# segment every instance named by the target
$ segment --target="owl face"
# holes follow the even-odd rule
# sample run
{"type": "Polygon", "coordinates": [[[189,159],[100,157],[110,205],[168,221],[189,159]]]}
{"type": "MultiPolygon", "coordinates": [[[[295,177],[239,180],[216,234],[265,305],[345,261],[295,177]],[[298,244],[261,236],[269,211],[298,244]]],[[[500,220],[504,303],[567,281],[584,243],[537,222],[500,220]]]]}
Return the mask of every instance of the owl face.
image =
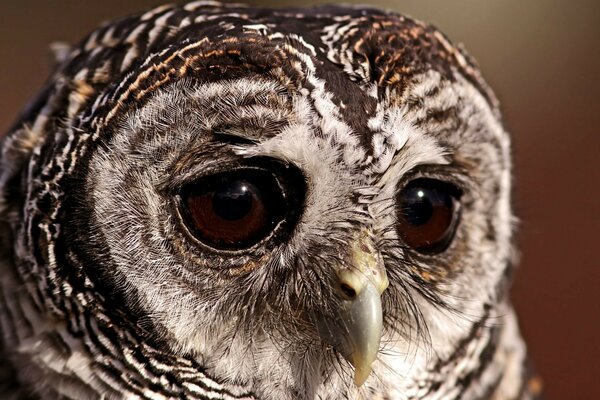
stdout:
{"type": "MultiPolygon", "coordinates": [[[[204,83],[182,80],[152,96],[142,108],[131,111],[115,122],[114,137],[93,155],[86,183],[95,236],[105,238],[113,264],[100,273],[103,281],[114,281],[130,311],[160,327],[158,336],[181,354],[200,354],[215,364],[210,366],[237,379],[251,379],[255,365],[270,359],[265,375],[274,373],[291,380],[293,364],[276,363],[280,357],[297,358],[302,368],[315,374],[304,379],[312,381],[335,365],[351,384],[354,372],[350,363],[354,348],[335,336],[352,336],[346,301],[350,298],[343,290],[358,291],[362,288],[344,273],[372,281],[378,301],[370,301],[370,309],[380,307],[381,322],[370,320],[369,312],[355,316],[369,321],[380,332],[373,345],[393,370],[426,360],[428,351],[452,348],[473,323],[486,317],[486,305],[496,301],[495,284],[504,272],[509,227],[495,224],[507,206],[484,182],[500,186],[507,173],[491,169],[490,162],[503,164],[503,155],[495,146],[504,133],[481,95],[478,104],[466,99],[476,93],[466,82],[448,83],[436,73],[427,73],[404,95],[424,104],[413,114],[395,92],[383,93],[373,116],[363,115],[372,149],[366,151],[333,102],[325,102],[336,93],[323,94],[316,101],[298,90],[291,92],[274,80],[256,76],[204,83]],[[433,91],[431,85],[439,86],[444,100],[431,96],[416,99],[417,93],[433,91]],[[435,109],[449,114],[446,121],[426,119],[435,109]],[[487,130],[484,141],[469,139],[476,129],[487,130]],[[505,246],[498,246],[497,235],[505,235],[505,246]]],[[[369,95],[349,79],[336,90],[351,90],[358,109],[369,95]]]]}
{"type": "Polygon", "coordinates": [[[469,59],[432,28],[402,17],[373,10],[326,8],[299,13],[264,11],[190,3],[182,8],[169,7],[141,15],[138,28],[123,20],[91,35],[56,74],[71,81],[64,89],[57,81],[48,101],[54,113],[20,136],[31,135],[39,151],[31,155],[30,174],[49,178],[28,181],[25,221],[37,221],[40,230],[31,231],[18,221],[13,224],[22,254],[41,243],[42,259],[22,258],[19,271],[38,271],[40,293],[60,282],[52,297],[40,300],[55,318],[67,318],[64,303],[79,313],[70,328],[109,338],[128,338],[130,345],[89,344],[87,370],[101,377],[96,365],[123,360],[144,377],[150,353],[172,368],[189,368],[203,375],[176,375],[179,384],[208,380],[243,387],[259,398],[337,398],[357,393],[403,398],[483,393],[470,385],[482,377],[497,384],[505,379],[498,356],[504,336],[518,337],[505,296],[506,274],[510,271],[511,233],[509,140],[500,121],[495,100],[469,59]],[[128,28],[128,51],[118,48],[117,31],[128,28]],[[95,347],[127,356],[94,358],[95,347]],[[494,319],[506,314],[506,332],[494,325],[494,319]],[[58,121],[54,128],[44,125],[50,117],[58,121]],[[167,20],[178,29],[161,30],[167,20]],[[305,36],[298,22],[312,28],[305,36]]]}

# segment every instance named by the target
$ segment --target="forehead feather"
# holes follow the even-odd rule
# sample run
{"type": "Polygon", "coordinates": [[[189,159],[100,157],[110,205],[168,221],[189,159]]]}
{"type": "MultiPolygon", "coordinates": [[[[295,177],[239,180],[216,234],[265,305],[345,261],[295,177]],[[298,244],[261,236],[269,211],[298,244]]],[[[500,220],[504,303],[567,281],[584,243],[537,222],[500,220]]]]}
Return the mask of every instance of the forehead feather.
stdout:
{"type": "MultiPolygon", "coordinates": [[[[307,76],[314,76],[326,82],[326,89],[332,93],[334,100],[355,131],[362,127],[349,116],[375,113],[376,98],[364,92],[375,84],[378,88],[392,87],[401,92],[414,76],[433,69],[447,79],[454,80],[458,74],[474,85],[495,109],[495,100],[471,59],[433,27],[398,14],[356,7],[325,6],[308,9],[258,9],[212,2],[193,2],[183,6],[173,5],[160,7],[142,14],[124,18],[100,27],[75,47],[54,75],[49,87],[32,106],[21,122],[33,125],[35,116],[67,124],[77,121],[95,131],[104,126],[115,116],[141,104],[159,88],[185,77],[208,81],[247,76],[254,73],[272,76],[291,90],[306,86],[307,76]]],[[[40,122],[36,127],[47,128],[54,125],[40,122]]]]}

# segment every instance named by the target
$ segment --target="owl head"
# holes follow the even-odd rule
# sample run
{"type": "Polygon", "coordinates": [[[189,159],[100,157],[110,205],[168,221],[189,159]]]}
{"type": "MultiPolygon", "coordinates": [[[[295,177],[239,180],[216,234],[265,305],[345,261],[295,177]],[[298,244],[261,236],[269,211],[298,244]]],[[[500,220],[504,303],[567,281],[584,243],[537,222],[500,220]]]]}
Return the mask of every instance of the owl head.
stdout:
{"type": "Polygon", "coordinates": [[[483,81],[474,62],[435,28],[400,15],[371,9],[347,7],[267,10],[208,2],[195,2],[179,6],[169,5],[103,25],[68,52],[47,85],[2,143],[0,190],[4,350],[21,382],[28,382],[34,392],[52,394],[198,398],[335,399],[361,395],[370,398],[513,398],[522,392],[524,350],[506,294],[512,267],[512,233],[510,140],[502,124],[496,99],[483,81]]]}

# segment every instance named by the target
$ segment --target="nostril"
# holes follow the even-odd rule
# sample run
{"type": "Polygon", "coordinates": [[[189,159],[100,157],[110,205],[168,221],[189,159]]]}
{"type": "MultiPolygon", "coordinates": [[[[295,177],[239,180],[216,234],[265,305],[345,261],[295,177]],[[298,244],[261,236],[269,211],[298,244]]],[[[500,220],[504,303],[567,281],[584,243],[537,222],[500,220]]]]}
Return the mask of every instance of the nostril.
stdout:
{"type": "Polygon", "coordinates": [[[356,296],[356,291],[349,285],[345,283],[342,283],[340,287],[343,294],[349,298],[350,299],[354,299],[356,296]]]}

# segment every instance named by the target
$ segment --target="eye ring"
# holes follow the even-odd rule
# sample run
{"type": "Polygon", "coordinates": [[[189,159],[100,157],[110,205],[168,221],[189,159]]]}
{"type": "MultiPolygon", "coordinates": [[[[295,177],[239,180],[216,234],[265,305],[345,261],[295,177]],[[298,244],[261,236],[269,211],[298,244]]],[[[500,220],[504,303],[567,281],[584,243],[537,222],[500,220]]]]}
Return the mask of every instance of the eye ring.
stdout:
{"type": "Polygon", "coordinates": [[[266,162],[266,165],[255,165],[241,166],[229,171],[218,172],[198,179],[183,186],[176,197],[179,216],[188,233],[201,244],[217,251],[246,251],[261,243],[286,234],[295,226],[302,210],[305,193],[305,181],[301,173],[294,167],[276,162],[266,162]]]}
{"type": "Polygon", "coordinates": [[[396,195],[397,213],[397,232],[402,241],[414,250],[424,254],[435,254],[443,252],[448,248],[455,236],[460,219],[461,211],[460,198],[462,194],[459,188],[450,183],[441,180],[429,178],[417,178],[407,183],[396,195]]]}

